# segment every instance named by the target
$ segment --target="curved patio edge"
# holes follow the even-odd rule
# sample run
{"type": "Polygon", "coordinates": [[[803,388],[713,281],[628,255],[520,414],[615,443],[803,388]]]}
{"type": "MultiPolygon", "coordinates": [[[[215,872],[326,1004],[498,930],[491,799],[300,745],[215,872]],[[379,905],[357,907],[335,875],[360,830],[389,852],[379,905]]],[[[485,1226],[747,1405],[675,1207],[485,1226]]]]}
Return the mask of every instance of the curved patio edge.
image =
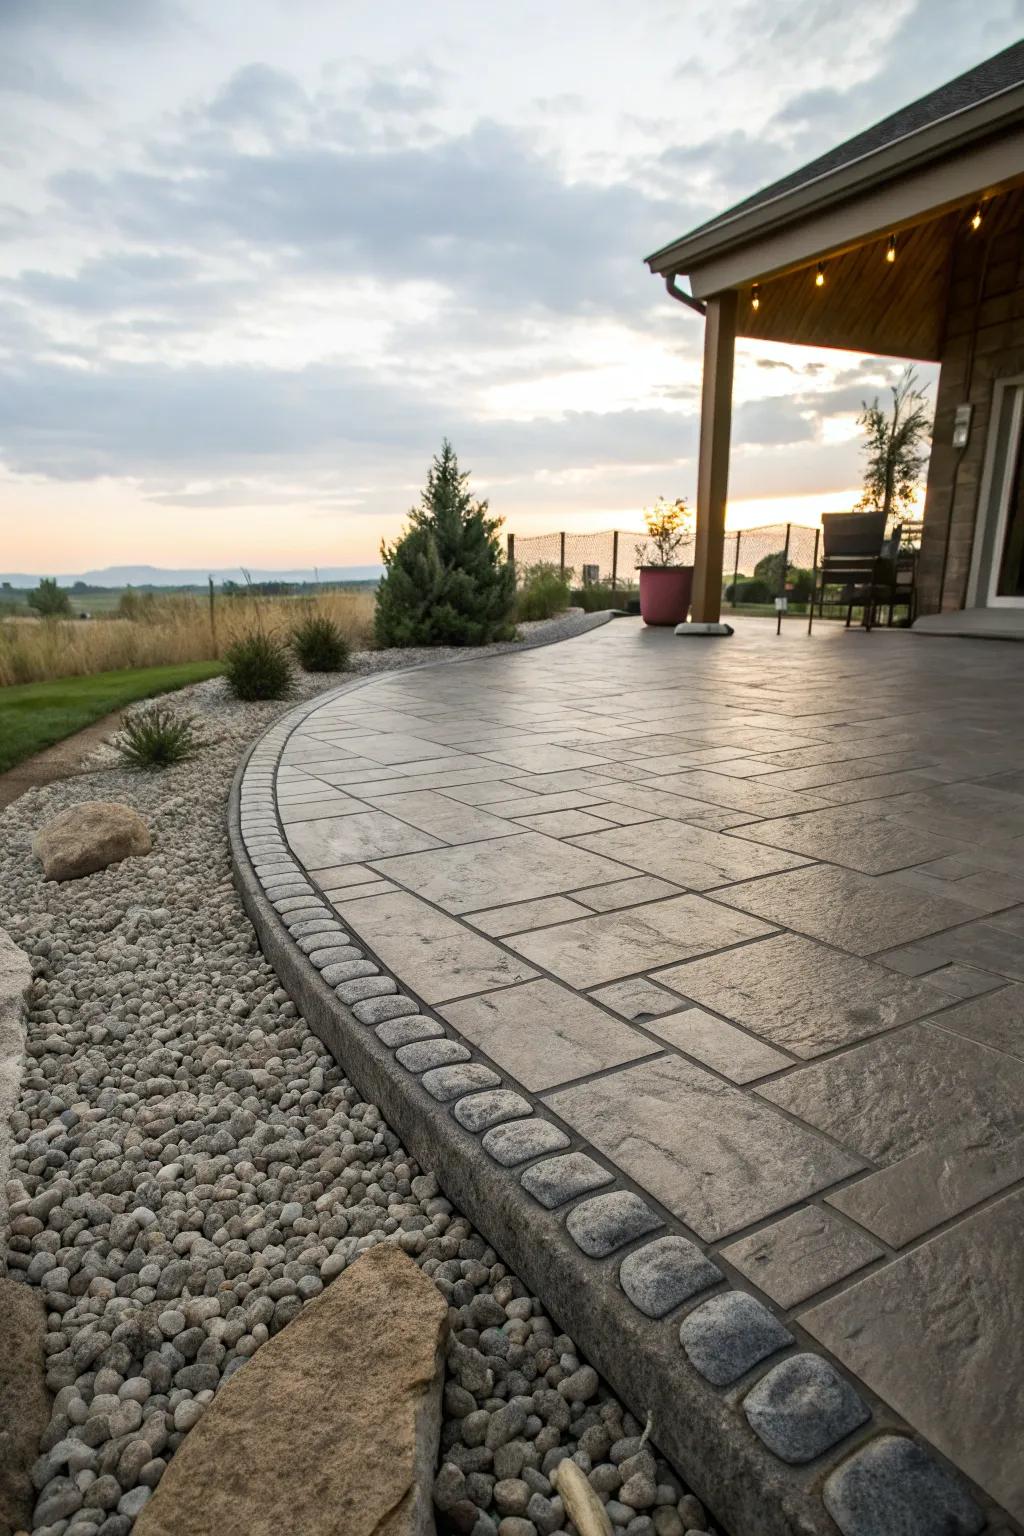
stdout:
{"type": "MultiPolygon", "coordinates": [[[[788,1333],[761,1302],[714,1269],[651,1317],[627,1296],[626,1259],[651,1252],[666,1230],[622,1181],[607,1177],[552,1194],[522,1174],[552,1168],[556,1149],[593,1166],[579,1137],[552,1136],[505,1167],[482,1137],[499,1123],[554,1127],[536,1099],[469,1128],[471,1099],[518,1086],[500,1079],[476,1050],[346,931],[335,909],[290,852],[276,809],[276,769],[291,733],[312,711],[351,688],[373,686],[375,678],[345,684],[290,711],[253,744],[239,766],[229,801],[228,832],[236,884],[265,954],[292,1000],[359,1091],[378,1106],[402,1142],[522,1279],[641,1421],[650,1418],[652,1439],[733,1536],[883,1536],[893,1501],[910,1513],[924,1496],[960,1536],[981,1532],[987,1520],[964,1487],[885,1405],[855,1389],[811,1340],[788,1333]],[[713,1367],[699,1368],[701,1328],[715,1334],[712,1353],[732,1352],[733,1367],[717,1387],[713,1367]],[[813,1419],[810,1456],[794,1450],[800,1416],[813,1419]],[[433,1026],[414,1048],[415,1033],[394,1028],[402,1018],[423,1018],[433,1026]],[[594,1230],[610,1215],[614,1229],[606,1241],[594,1230]],[[777,1333],[761,1347],[750,1338],[766,1328],[777,1333]],[[319,944],[350,954],[327,959],[319,944]],[[915,1462],[914,1476],[900,1474],[908,1456],[915,1462]],[[610,1195],[624,1203],[614,1209],[600,1203],[610,1195]]],[[[671,1238],[692,1251],[685,1262],[712,1268],[694,1244],[671,1238]]]]}

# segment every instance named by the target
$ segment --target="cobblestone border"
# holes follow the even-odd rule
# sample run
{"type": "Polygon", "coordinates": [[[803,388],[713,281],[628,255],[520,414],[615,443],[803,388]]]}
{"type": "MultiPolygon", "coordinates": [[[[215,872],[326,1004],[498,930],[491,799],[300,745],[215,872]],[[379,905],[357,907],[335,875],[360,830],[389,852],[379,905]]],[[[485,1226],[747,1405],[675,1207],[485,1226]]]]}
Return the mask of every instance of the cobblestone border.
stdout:
{"type": "Polygon", "coordinates": [[[332,907],[291,854],[276,812],[275,783],[281,755],[293,730],[324,703],[373,680],[362,680],[305,702],[267,730],[240,765],[229,804],[229,836],[237,884],[262,946],[289,994],[361,1092],[376,1103],[416,1158],[436,1172],[446,1192],[530,1286],[641,1421],[651,1415],[653,1440],[734,1536],[931,1536],[979,1536],[988,1519],[960,1476],[941,1462],[878,1399],[868,1400],[809,1339],[797,1338],[762,1301],[732,1283],[695,1243],[668,1230],[661,1216],[485,1062],[352,939],[332,907]]]}

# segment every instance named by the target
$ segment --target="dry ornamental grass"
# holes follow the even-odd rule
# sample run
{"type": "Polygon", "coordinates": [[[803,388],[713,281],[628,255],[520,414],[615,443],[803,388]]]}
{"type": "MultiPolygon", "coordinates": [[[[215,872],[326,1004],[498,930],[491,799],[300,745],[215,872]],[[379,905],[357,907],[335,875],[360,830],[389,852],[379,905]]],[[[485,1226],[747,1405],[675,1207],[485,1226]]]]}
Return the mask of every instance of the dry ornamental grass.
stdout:
{"type": "Polygon", "coordinates": [[[215,659],[241,634],[257,626],[285,641],[298,620],[313,615],[330,619],[339,628],[352,649],[366,649],[372,642],[375,594],[371,589],[327,592],[311,598],[218,597],[215,606],[216,639],[211,629],[209,608],[205,598],[186,596],[157,597],[143,619],[42,620],[21,618],[0,620],[0,686],[174,663],[215,659]]]}

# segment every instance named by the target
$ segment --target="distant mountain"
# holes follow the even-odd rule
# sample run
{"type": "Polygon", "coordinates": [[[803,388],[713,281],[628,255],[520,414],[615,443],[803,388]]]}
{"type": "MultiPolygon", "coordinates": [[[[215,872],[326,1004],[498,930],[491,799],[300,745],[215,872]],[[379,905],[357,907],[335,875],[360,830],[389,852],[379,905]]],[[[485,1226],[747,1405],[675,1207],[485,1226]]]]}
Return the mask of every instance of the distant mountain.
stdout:
{"type": "MultiPolygon", "coordinates": [[[[245,574],[241,568],[213,569],[169,569],[146,565],[125,565],[56,576],[60,586],[71,587],[77,580],[93,586],[118,588],[128,586],[171,587],[205,585],[211,575],[218,585],[226,580],[244,582],[245,574]]],[[[326,582],[376,580],[382,575],[383,568],[379,565],[290,569],[249,569],[248,574],[253,581],[326,582]]],[[[0,572],[0,583],[7,583],[16,588],[30,588],[38,585],[42,573],[0,572]]]]}

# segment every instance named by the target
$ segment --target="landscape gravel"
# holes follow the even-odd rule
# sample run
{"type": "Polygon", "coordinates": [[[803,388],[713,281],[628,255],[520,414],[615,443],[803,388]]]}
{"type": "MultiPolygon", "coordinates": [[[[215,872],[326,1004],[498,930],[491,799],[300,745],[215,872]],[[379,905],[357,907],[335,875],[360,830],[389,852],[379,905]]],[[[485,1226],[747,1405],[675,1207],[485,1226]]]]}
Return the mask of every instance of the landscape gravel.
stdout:
{"type": "MultiPolygon", "coordinates": [[[[38,1496],[33,1529],[42,1536],[126,1536],[183,1438],[198,1423],[220,1385],[360,1254],[380,1241],[395,1242],[432,1276],[452,1308],[440,1464],[435,1487],[439,1530],[477,1536],[539,1536],[570,1529],[551,1473],[571,1456],[590,1478],[616,1530],[634,1536],[679,1536],[708,1528],[704,1511],[532,1295],[402,1147],[374,1105],[365,1103],[298,1014],[261,954],[232,883],[225,833],[226,796],[242,750],[287,705],[238,704],[218,679],[175,694],[171,707],[200,717],[208,743],[197,759],[160,774],[133,774],[116,766],[28,792],[0,815],[0,923],[33,958],[28,1057],[13,1132],[7,1272],[40,1289],[47,1309],[46,1356],[54,1409],[33,1474],[38,1496]],[[67,884],[45,884],[29,850],[32,832],[52,814],[89,797],[122,800],[143,814],[153,834],[153,853],[67,884]]],[[[299,697],[336,685],[338,678],[305,677],[299,697]]]]}

